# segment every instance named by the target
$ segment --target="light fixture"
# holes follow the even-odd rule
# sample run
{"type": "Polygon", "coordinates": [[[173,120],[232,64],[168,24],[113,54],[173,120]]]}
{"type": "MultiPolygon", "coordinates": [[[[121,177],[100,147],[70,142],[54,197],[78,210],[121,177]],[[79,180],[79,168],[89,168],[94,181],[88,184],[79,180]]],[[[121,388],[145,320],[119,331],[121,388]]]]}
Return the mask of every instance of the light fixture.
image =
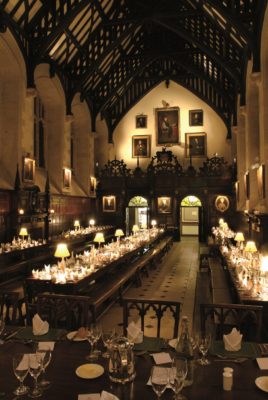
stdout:
{"type": "Polygon", "coordinates": [[[122,229],[116,229],[115,233],[115,237],[121,238],[119,237],[124,236],[124,233],[122,229]]]}
{"type": "Polygon", "coordinates": [[[19,236],[22,236],[23,238],[28,235],[28,233],[27,228],[23,227],[20,228],[19,236]]]}
{"type": "Polygon", "coordinates": [[[266,256],[264,257],[262,257],[260,270],[262,271],[260,272],[267,273],[268,271],[268,257],[266,256]]]}
{"type": "Polygon", "coordinates": [[[93,241],[97,243],[99,243],[99,248],[100,246],[100,244],[105,242],[104,236],[103,233],[99,232],[97,233],[96,234],[93,241]]]}
{"type": "Polygon", "coordinates": [[[246,244],[244,251],[249,253],[253,253],[257,252],[257,249],[254,241],[248,241],[246,244]]]}
{"type": "Polygon", "coordinates": [[[95,224],[95,220],[94,219],[90,219],[89,222],[89,224],[92,228],[95,224]]]}
{"type": "Polygon", "coordinates": [[[219,225],[222,226],[224,222],[224,220],[225,219],[221,218],[219,220],[219,225]]]}
{"type": "Polygon", "coordinates": [[[74,226],[77,230],[78,229],[80,228],[80,224],[79,220],[75,220],[74,222],[74,226]]]}
{"type": "Polygon", "coordinates": [[[134,234],[138,232],[139,230],[139,226],[135,224],[134,226],[133,224],[132,230],[134,234]]]}
{"type": "Polygon", "coordinates": [[[244,236],[242,232],[237,232],[234,239],[237,243],[239,248],[241,249],[239,250],[243,250],[243,243],[245,240],[244,236]]]}
{"type": "Polygon", "coordinates": [[[63,259],[61,261],[61,267],[63,271],[65,268],[65,257],[69,257],[70,255],[70,253],[67,247],[67,244],[65,243],[59,243],[57,246],[56,250],[54,254],[55,257],[63,259]]]}
{"type": "Polygon", "coordinates": [[[157,222],[154,218],[151,222],[152,227],[155,228],[155,227],[157,223],[157,222]]]}
{"type": "Polygon", "coordinates": [[[20,208],[18,211],[18,212],[20,215],[24,215],[24,209],[20,208]]]}

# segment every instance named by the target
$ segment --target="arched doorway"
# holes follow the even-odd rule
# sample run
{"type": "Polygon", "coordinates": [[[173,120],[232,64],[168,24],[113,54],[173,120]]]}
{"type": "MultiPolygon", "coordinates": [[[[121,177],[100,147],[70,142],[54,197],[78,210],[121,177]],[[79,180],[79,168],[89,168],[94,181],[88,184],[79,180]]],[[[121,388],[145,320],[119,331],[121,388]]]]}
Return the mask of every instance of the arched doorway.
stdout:
{"type": "Polygon", "coordinates": [[[200,236],[201,211],[202,205],[200,199],[193,195],[188,195],[181,201],[180,208],[180,230],[181,236],[200,236]]]}
{"type": "Polygon", "coordinates": [[[148,201],[144,197],[138,196],[134,196],[136,197],[131,198],[129,202],[128,206],[126,209],[126,233],[130,235],[133,225],[137,225],[141,228],[147,228],[148,226],[148,201]]]}

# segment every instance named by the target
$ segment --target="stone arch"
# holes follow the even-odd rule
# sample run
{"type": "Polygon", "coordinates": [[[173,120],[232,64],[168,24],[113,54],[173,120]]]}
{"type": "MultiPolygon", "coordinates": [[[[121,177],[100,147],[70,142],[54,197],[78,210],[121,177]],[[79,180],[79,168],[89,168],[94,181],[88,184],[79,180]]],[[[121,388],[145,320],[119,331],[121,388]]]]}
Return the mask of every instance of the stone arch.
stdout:
{"type": "Polygon", "coordinates": [[[107,123],[106,122],[104,118],[102,119],[100,114],[98,114],[96,120],[95,144],[95,159],[99,166],[102,167],[106,164],[107,160],[111,160],[115,159],[116,155],[115,151],[114,146],[112,143],[108,143],[108,136],[109,136],[107,123]]]}
{"type": "Polygon", "coordinates": [[[1,174],[0,177],[0,187],[4,189],[12,189],[14,186],[16,171],[16,166],[19,162],[21,172],[22,160],[22,155],[21,146],[23,135],[23,113],[27,78],[26,75],[26,69],[23,57],[15,39],[9,30],[0,34],[0,51],[1,55],[0,62],[0,161],[1,174]]]}

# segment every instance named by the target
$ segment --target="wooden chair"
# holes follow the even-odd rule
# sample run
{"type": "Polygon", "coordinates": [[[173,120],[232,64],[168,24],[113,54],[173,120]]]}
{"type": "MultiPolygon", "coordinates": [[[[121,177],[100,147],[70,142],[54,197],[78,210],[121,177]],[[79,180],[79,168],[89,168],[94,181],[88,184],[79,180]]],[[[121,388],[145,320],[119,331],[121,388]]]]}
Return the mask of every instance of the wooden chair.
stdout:
{"type": "Polygon", "coordinates": [[[229,333],[234,326],[243,334],[243,340],[254,341],[260,342],[261,338],[262,324],[263,306],[258,306],[239,304],[200,304],[200,316],[201,330],[205,331],[209,329],[213,331],[216,339],[222,339],[223,335],[229,333]]]}
{"type": "Polygon", "coordinates": [[[19,321],[18,315],[19,311],[19,293],[10,291],[6,291],[2,290],[0,292],[0,316],[4,318],[6,324],[13,325],[17,325],[19,321]]]}
{"type": "Polygon", "coordinates": [[[53,289],[52,288],[52,284],[51,280],[41,280],[36,279],[36,280],[27,279],[23,282],[26,313],[26,319],[27,325],[31,325],[33,316],[37,311],[37,304],[38,294],[45,293],[52,293],[53,289]]]}
{"type": "Polygon", "coordinates": [[[141,321],[141,329],[143,332],[146,327],[145,323],[145,319],[146,315],[151,321],[156,318],[157,322],[156,329],[156,334],[155,336],[160,337],[161,330],[164,314],[170,313],[174,321],[173,328],[173,336],[174,338],[178,336],[178,330],[180,313],[180,309],[181,303],[174,301],[150,300],[144,299],[126,298],[126,296],[123,300],[123,330],[125,337],[127,334],[127,328],[130,318],[131,310],[136,310],[136,314],[137,314],[141,321]]]}
{"type": "Polygon", "coordinates": [[[87,296],[70,295],[52,294],[38,294],[37,299],[37,311],[41,318],[49,322],[50,326],[54,328],[64,328],[69,330],[76,329],[82,326],[88,326],[90,314],[90,298],[87,296]]]}

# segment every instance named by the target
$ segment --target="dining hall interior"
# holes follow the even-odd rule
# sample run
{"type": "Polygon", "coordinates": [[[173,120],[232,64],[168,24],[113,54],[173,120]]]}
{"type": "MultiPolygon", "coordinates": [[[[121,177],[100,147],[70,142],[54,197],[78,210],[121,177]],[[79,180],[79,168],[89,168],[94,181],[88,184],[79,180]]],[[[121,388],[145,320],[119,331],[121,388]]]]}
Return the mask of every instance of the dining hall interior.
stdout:
{"type": "Polygon", "coordinates": [[[259,400],[267,397],[268,387],[268,0],[0,0],[0,371],[0,399],[34,398],[71,400],[212,399],[259,400]]]}

